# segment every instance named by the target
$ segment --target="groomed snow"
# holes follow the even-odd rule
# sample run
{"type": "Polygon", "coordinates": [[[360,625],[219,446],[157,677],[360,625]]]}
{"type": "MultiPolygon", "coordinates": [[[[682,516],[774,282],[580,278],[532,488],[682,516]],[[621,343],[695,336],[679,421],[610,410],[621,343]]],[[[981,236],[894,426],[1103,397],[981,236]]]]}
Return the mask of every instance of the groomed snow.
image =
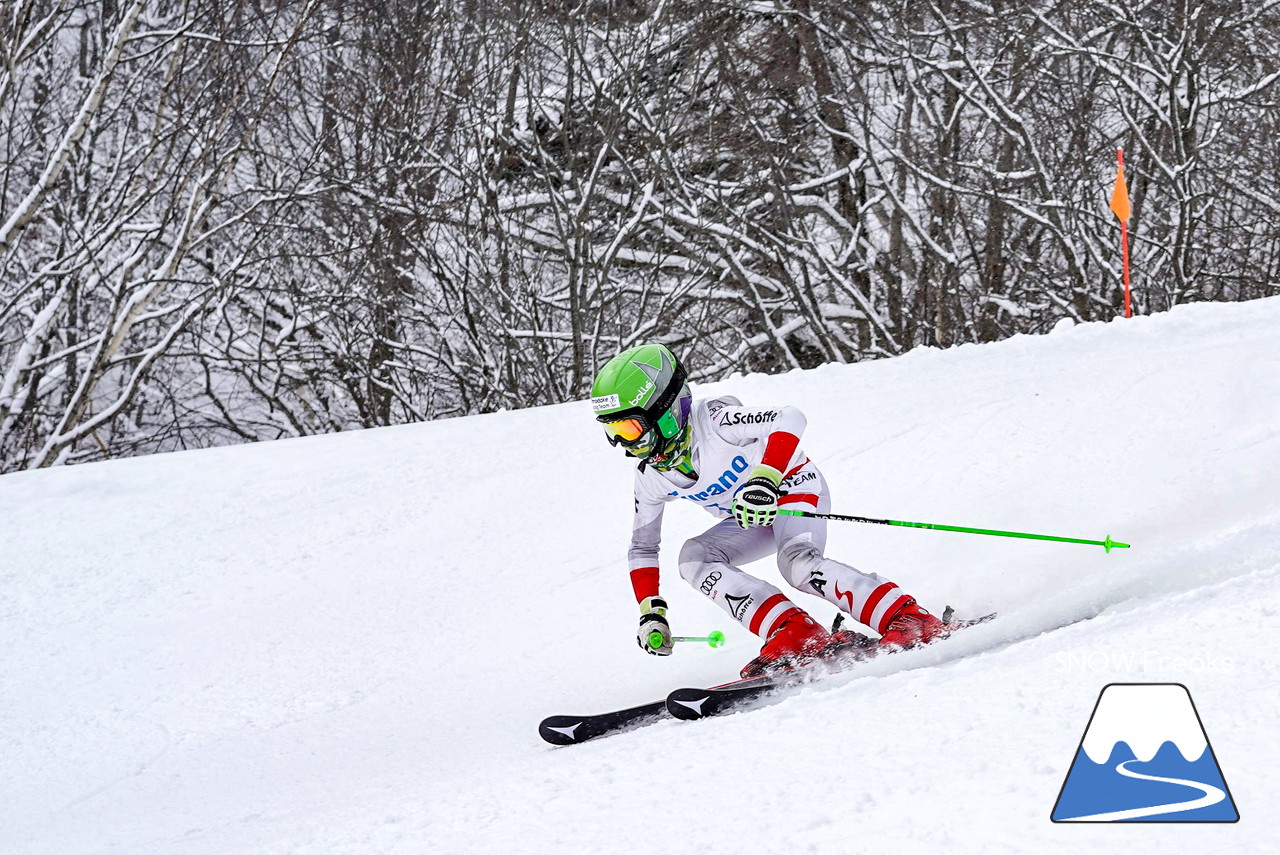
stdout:
{"type": "MultiPolygon", "coordinates": [[[[637,614],[623,561],[631,511],[629,465],[603,441],[584,403],[346,434],[6,475],[0,482],[0,851],[7,853],[544,853],[1111,852],[1269,852],[1280,835],[1273,807],[1280,789],[1280,619],[1280,300],[1182,306],[1164,315],[1057,329],[1050,335],[776,376],[735,377],[700,392],[728,391],[751,403],[796,403],[810,416],[804,445],[832,482],[837,512],[1133,542],[1126,550],[833,523],[829,554],[892,578],[933,608],[1003,615],[933,648],[887,657],[769,706],[709,722],[663,724],[592,743],[554,750],[537,739],[536,722],[549,713],[589,712],[650,700],[677,685],[724,681],[753,654],[759,643],[678,578],[672,561],[679,542],[712,522],[685,502],[668,509],[664,583],[677,633],[727,632],[726,648],[683,647],[667,660],[643,655],[633,641],[637,614]],[[1235,825],[1054,826],[1048,817],[1102,686],[1143,680],[1187,685],[1242,817],[1235,825]]],[[[769,561],[752,569],[780,584],[769,561]]],[[[802,597],[825,620],[832,608],[802,597]]]]}

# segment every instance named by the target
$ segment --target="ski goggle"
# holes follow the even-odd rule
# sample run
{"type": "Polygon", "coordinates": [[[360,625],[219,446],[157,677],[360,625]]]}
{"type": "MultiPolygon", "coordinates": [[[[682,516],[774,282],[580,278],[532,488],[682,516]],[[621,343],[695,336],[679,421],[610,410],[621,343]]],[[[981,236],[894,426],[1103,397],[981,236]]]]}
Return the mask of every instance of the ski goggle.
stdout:
{"type": "Polygon", "coordinates": [[[632,417],[612,422],[605,423],[604,428],[606,433],[612,445],[620,442],[624,445],[634,443],[642,437],[646,430],[645,425],[637,418],[632,417]]]}

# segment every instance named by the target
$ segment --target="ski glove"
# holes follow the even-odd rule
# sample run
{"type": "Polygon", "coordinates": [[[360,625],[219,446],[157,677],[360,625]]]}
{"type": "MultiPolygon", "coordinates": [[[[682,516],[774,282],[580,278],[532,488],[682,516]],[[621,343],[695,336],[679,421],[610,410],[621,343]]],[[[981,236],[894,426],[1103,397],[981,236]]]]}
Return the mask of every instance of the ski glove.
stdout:
{"type": "Polygon", "coordinates": [[[640,603],[641,617],[637,634],[637,640],[640,647],[650,654],[666,656],[671,654],[673,650],[672,634],[666,618],[667,605],[661,597],[652,596],[646,598],[640,603]],[[652,645],[654,632],[660,634],[660,644],[656,647],[652,645]]]}
{"type": "Polygon", "coordinates": [[[746,529],[753,525],[771,526],[778,512],[778,500],[781,496],[782,472],[772,467],[758,464],[751,472],[750,476],[732,502],[732,513],[741,528],[746,529]]]}

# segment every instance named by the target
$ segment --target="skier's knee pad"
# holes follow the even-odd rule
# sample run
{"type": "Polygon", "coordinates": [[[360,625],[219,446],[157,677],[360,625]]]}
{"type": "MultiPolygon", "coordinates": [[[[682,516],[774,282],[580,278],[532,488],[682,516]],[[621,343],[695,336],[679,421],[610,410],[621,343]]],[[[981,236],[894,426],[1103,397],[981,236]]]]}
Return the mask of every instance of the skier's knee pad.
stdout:
{"type": "Polygon", "coordinates": [[[777,562],[780,573],[792,586],[799,587],[806,583],[813,572],[819,568],[824,560],[823,552],[807,537],[801,536],[793,538],[782,545],[777,552],[777,562]]]}
{"type": "Polygon", "coordinates": [[[678,561],[679,571],[683,580],[696,587],[701,584],[710,570],[710,565],[724,562],[724,556],[700,540],[693,538],[684,543],[679,554],[678,561]]]}
{"type": "Polygon", "coordinates": [[[718,550],[713,550],[709,545],[696,538],[691,538],[683,544],[679,554],[678,561],[681,567],[691,564],[703,564],[723,561],[723,555],[716,554],[718,550]]]}

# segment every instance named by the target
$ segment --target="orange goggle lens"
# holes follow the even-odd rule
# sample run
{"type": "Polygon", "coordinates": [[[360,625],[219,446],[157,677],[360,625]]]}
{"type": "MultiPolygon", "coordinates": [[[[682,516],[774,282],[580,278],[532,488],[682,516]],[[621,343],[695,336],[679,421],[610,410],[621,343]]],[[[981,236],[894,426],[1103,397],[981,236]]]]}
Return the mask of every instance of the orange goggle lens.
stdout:
{"type": "Polygon", "coordinates": [[[616,437],[624,442],[633,442],[639,439],[646,430],[639,420],[631,418],[614,422],[606,423],[604,426],[607,434],[611,437],[616,437]]]}

